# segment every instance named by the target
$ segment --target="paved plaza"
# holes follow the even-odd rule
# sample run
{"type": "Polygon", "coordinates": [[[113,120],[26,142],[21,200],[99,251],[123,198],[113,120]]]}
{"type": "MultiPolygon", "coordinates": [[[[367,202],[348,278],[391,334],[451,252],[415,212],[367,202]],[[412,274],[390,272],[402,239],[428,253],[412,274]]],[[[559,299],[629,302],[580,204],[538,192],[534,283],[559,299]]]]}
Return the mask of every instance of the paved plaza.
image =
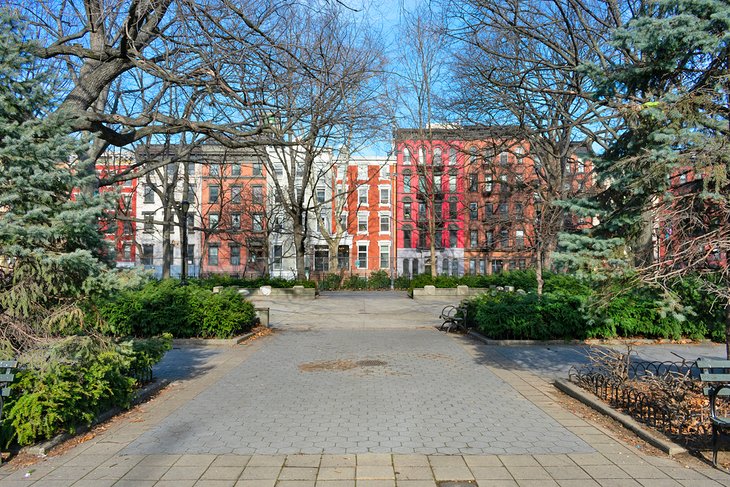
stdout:
{"type": "MultiPolygon", "coordinates": [[[[16,468],[9,464],[0,468],[0,486],[131,486],[392,487],[448,487],[452,481],[481,486],[730,486],[730,475],[693,460],[690,465],[664,457],[648,456],[563,408],[556,400],[550,377],[563,374],[567,363],[579,363],[583,358],[577,346],[494,347],[461,336],[447,335],[434,329],[442,302],[416,302],[398,293],[343,293],[323,296],[313,302],[268,303],[275,334],[232,348],[199,347],[174,349],[156,369],[156,375],[174,381],[158,397],[117,419],[92,438],[30,467],[16,468]]],[[[673,351],[711,355],[722,352],[712,347],[683,349],[647,347],[646,353],[661,358],[673,351]]]]}

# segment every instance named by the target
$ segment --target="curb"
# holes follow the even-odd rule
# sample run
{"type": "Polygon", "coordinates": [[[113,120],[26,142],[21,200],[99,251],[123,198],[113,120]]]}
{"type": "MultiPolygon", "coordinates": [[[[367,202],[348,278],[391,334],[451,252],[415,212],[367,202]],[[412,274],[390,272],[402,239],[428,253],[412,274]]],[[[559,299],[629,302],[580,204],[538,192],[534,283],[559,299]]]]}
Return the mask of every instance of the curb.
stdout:
{"type": "Polygon", "coordinates": [[[680,454],[687,453],[686,449],[660,433],[647,430],[643,425],[628,415],[615,410],[606,404],[594,395],[563,379],[556,379],[553,383],[556,388],[570,396],[589,406],[595,410],[614,419],[648,443],[672,457],[680,454]]]}
{"type": "Polygon", "coordinates": [[[243,342],[255,334],[250,332],[245,334],[228,339],[217,339],[213,338],[209,339],[201,338],[179,338],[173,339],[173,348],[204,347],[232,347],[243,342]]]}
{"type": "MultiPolygon", "coordinates": [[[[76,428],[74,433],[62,433],[47,441],[42,443],[24,448],[22,451],[31,455],[43,457],[47,455],[51,450],[68,440],[86,432],[95,426],[111,419],[126,410],[122,408],[116,407],[102,413],[89,425],[83,425],[76,428]]],[[[160,391],[170,384],[170,381],[166,379],[159,379],[143,387],[136,392],[130,404],[130,408],[148,400],[152,396],[160,391]]]]}
{"type": "Polygon", "coordinates": [[[575,345],[586,344],[586,342],[579,340],[497,340],[488,338],[480,333],[473,330],[471,330],[466,334],[469,336],[488,345],[503,346],[537,345],[575,345]]]}

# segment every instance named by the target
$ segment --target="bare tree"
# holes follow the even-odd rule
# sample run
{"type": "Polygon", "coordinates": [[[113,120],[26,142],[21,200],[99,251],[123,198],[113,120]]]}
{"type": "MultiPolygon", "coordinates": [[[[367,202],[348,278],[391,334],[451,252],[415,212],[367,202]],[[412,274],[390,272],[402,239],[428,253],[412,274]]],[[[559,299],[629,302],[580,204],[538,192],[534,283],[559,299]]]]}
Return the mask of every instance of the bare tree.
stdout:
{"type": "Polygon", "coordinates": [[[557,203],[575,196],[577,191],[586,189],[575,184],[569,168],[576,163],[576,148],[603,145],[619,130],[620,121],[614,112],[598,105],[592,98],[592,86],[583,66],[590,61],[605,67],[611,57],[626,55],[612,48],[609,43],[612,30],[623,23],[632,10],[634,3],[597,0],[535,0],[524,2],[471,0],[454,6],[451,33],[461,44],[455,55],[454,81],[459,87],[459,96],[454,102],[462,119],[483,125],[505,125],[513,127],[514,140],[525,141],[535,170],[536,196],[541,211],[536,212],[534,246],[537,257],[538,291],[542,292],[542,269],[551,267],[551,256],[557,246],[557,238],[567,220],[564,206],[557,203]]]}
{"type": "MultiPolygon", "coordinates": [[[[412,13],[404,13],[402,19],[405,42],[404,48],[398,60],[400,70],[397,93],[397,103],[402,111],[399,125],[412,129],[398,134],[397,138],[405,141],[406,134],[417,141],[417,145],[405,147],[416,160],[416,169],[418,185],[418,199],[420,206],[418,228],[419,235],[426,235],[430,252],[431,266],[431,274],[434,278],[437,273],[436,260],[436,250],[442,246],[437,237],[442,233],[437,230],[442,222],[443,192],[440,184],[442,167],[439,161],[434,160],[433,146],[435,122],[436,94],[440,83],[445,80],[446,56],[447,43],[441,25],[437,20],[438,14],[429,7],[423,7],[412,13]]],[[[446,153],[439,157],[449,157],[446,153]]]]}

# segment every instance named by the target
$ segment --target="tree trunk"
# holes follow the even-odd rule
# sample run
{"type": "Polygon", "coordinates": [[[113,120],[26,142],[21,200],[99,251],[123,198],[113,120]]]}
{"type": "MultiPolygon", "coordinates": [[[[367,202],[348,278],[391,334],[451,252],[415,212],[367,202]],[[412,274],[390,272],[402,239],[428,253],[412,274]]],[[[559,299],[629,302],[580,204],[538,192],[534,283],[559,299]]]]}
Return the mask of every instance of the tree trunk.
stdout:
{"type": "Polygon", "coordinates": [[[295,248],[295,255],[296,265],[297,279],[302,280],[306,279],[305,270],[306,239],[304,234],[303,227],[301,223],[301,219],[297,217],[293,222],[293,233],[295,248]]]}
{"type": "Polygon", "coordinates": [[[339,239],[335,240],[331,240],[328,242],[329,254],[329,261],[328,268],[329,266],[328,272],[337,272],[339,263],[338,258],[339,243],[339,239]]]}
{"type": "Polygon", "coordinates": [[[162,278],[165,279],[170,277],[171,271],[172,256],[171,235],[171,222],[172,214],[170,207],[166,204],[163,210],[162,248],[162,278]]]}
{"type": "Polygon", "coordinates": [[[543,292],[544,283],[543,274],[543,269],[542,248],[538,243],[538,247],[536,253],[536,272],[537,288],[537,292],[538,296],[542,296],[543,292]]]}

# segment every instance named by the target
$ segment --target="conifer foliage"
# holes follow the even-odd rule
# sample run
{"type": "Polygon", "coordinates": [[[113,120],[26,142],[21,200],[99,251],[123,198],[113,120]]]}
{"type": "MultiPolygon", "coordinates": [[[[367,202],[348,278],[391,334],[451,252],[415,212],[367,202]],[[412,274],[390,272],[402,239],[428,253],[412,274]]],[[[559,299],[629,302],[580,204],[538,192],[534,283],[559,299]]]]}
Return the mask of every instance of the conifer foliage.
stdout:
{"type": "MultiPolygon", "coordinates": [[[[727,328],[730,333],[730,269],[727,264],[730,251],[730,90],[730,3],[722,0],[659,0],[645,3],[642,13],[614,33],[614,46],[629,55],[608,72],[593,68],[600,101],[620,112],[625,124],[597,167],[605,189],[592,207],[602,222],[582,244],[605,257],[625,255],[637,267],[640,282],[664,288],[670,301],[677,282],[687,276],[698,277],[704,290],[714,295],[718,306],[727,308],[727,328]]],[[[575,239],[563,244],[579,244],[575,239]]]]}
{"type": "Polygon", "coordinates": [[[0,10],[0,174],[0,319],[0,356],[16,355],[30,349],[40,340],[81,324],[82,316],[78,298],[91,291],[93,279],[105,268],[103,239],[98,229],[97,219],[103,209],[100,198],[95,196],[74,195],[74,189],[85,187],[87,182],[80,175],[90,173],[84,170],[77,155],[82,149],[82,142],[68,135],[70,131],[62,113],[52,113],[51,93],[54,79],[36,71],[32,45],[24,42],[22,21],[5,11],[0,10]]]}

